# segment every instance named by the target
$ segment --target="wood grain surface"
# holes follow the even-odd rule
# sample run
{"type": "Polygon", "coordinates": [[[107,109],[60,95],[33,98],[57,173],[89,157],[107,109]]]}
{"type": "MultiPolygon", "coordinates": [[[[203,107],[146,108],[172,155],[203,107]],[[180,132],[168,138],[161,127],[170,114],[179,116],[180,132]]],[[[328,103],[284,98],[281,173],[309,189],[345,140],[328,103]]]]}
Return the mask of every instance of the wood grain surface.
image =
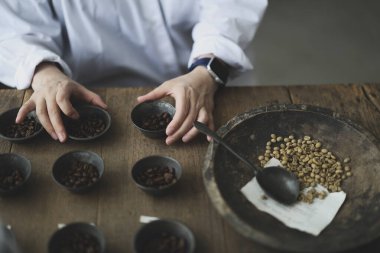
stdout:
{"type": "MultiPolygon", "coordinates": [[[[166,146],[163,139],[146,139],[133,125],[129,115],[136,102],[136,97],[145,93],[152,88],[109,88],[95,90],[107,103],[112,119],[112,125],[108,133],[99,139],[88,142],[68,141],[62,144],[53,140],[46,134],[27,143],[13,144],[0,140],[0,149],[2,153],[10,152],[20,154],[30,159],[32,166],[32,176],[25,189],[15,196],[0,197],[0,217],[5,224],[11,224],[18,241],[24,252],[33,253],[47,252],[47,244],[50,237],[57,228],[57,223],[68,223],[76,221],[93,222],[105,233],[107,244],[107,252],[113,253],[132,252],[133,236],[140,227],[139,216],[145,215],[178,220],[189,226],[195,235],[197,244],[196,252],[203,253],[251,252],[255,253],[278,252],[244,238],[220,217],[210,201],[203,184],[202,172],[203,160],[208,144],[203,135],[188,144],[178,143],[171,146],[166,146]],[[101,155],[105,163],[105,174],[97,188],[83,194],[73,194],[57,186],[51,178],[51,169],[54,162],[62,154],[75,150],[90,150],[101,155]],[[162,197],[155,197],[148,195],[135,186],[129,173],[134,163],[143,157],[155,154],[166,155],[177,159],[185,169],[176,190],[162,197]]],[[[286,103],[298,103],[315,105],[330,108],[364,127],[380,139],[380,87],[376,84],[328,85],[276,87],[247,87],[225,88],[217,93],[214,112],[215,124],[217,128],[225,123],[235,115],[259,106],[286,103]]],[[[0,89],[0,112],[19,106],[30,97],[31,91],[19,91],[7,89],[0,89]]],[[[370,244],[349,252],[380,252],[380,239],[370,244]]]]}

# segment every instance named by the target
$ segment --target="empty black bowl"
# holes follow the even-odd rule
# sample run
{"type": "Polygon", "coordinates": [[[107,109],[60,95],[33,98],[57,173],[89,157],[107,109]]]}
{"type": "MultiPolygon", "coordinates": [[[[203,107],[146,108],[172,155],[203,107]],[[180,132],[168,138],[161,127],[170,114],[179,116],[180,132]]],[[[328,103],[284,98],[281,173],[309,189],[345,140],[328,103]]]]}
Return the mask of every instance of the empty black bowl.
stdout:
{"type": "Polygon", "coordinates": [[[169,220],[156,220],[151,222],[144,225],[139,229],[134,238],[134,253],[146,253],[165,252],[169,253],[180,252],[193,253],[196,245],[194,236],[192,232],[188,227],[181,223],[177,221],[169,220]],[[170,248],[165,248],[170,245],[170,248]],[[162,251],[158,251],[159,248],[162,251]]]}
{"type": "Polygon", "coordinates": [[[136,162],[131,171],[132,178],[138,187],[145,191],[154,195],[160,195],[168,192],[173,186],[177,184],[182,174],[182,168],[178,161],[172,158],[165,156],[159,156],[149,156],[142,159],[136,162]],[[165,173],[170,174],[165,176],[165,173]],[[168,167],[168,170],[164,169],[168,167]]]}
{"type": "Polygon", "coordinates": [[[111,117],[109,113],[105,110],[101,108],[95,106],[87,105],[83,105],[76,108],[80,116],[80,118],[76,120],[66,117],[64,117],[64,124],[68,134],[68,138],[79,141],[85,141],[92,140],[98,138],[106,133],[109,129],[111,125],[111,117]]]}
{"type": "Polygon", "coordinates": [[[48,246],[48,253],[55,253],[78,252],[73,249],[76,247],[83,247],[83,250],[79,252],[85,252],[104,253],[106,250],[106,243],[105,238],[102,232],[95,226],[88,223],[79,222],[68,224],[62,228],[57,230],[52,236],[49,241],[48,246]]]}
{"type": "Polygon", "coordinates": [[[175,108],[169,103],[162,101],[150,101],[148,102],[144,102],[139,104],[134,107],[131,113],[131,119],[135,127],[139,129],[144,135],[150,138],[161,138],[166,136],[166,127],[168,123],[164,117],[169,117],[169,123],[173,117],[175,113],[175,108]]]}
{"type": "Polygon", "coordinates": [[[39,121],[35,111],[29,112],[23,123],[17,125],[15,122],[16,117],[20,108],[14,108],[5,112],[0,115],[0,137],[8,141],[15,142],[22,142],[33,138],[40,134],[43,130],[43,128],[39,121]]]}
{"type": "Polygon", "coordinates": [[[89,151],[73,151],[63,155],[57,159],[53,166],[52,173],[53,178],[56,183],[70,191],[76,193],[80,193],[88,190],[95,186],[100,180],[104,172],[104,163],[102,158],[97,154],[93,152],[89,151]]]}
{"type": "Polygon", "coordinates": [[[30,177],[31,173],[31,165],[30,161],[23,156],[11,153],[0,154],[0,194],[9,194],[14,193],[20,190],[25,184],[30,177]]]}

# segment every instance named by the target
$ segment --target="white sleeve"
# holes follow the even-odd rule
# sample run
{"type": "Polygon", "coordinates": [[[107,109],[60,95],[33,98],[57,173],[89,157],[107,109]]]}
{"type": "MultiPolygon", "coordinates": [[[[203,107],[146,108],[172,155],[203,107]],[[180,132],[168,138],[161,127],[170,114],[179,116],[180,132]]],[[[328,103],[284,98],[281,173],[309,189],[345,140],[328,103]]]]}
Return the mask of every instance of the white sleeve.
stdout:
{"type": "Polygon", "coordinates": [[[194,26],[192,34],[194,42],[191,54],[189,61],[189,65],[200,55],[211,53],[221,59],[237,71],[245,71],[253,68],[251,63],[244,51],[252,40],[264,13],[267,5],[267,0],[201,0],[200,18],[198,23],[194,26]]]}
{"type": "Polygon", "coordinates": [[[71,71],[67,64],[61,59],[63,45],[61,25],[56,18],[54,12],[51,8],[49,1],[43,0],[2,0],[0,3],[0,44],[0,81],[8,86],[20,89],[24,89],[30,86],[36,66],[43,61],[48,61],[58,63],[62,69],[67,75],[71,76],[71,71]]]}

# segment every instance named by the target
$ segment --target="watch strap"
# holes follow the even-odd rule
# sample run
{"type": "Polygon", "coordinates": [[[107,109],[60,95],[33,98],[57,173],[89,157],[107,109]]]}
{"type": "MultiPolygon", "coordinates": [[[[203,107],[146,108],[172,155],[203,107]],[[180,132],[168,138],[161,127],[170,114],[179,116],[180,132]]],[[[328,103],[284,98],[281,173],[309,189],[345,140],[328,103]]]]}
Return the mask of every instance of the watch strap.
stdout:
{"type": "Polygon", "coordinates": [[[226,82],[227,82],[228,76],[229,71],[227,66],[215,57],[209,58],[211,57],[203,57],[205,58],[200,58],[193,62],[188,71],[192,71],[195,67],[200,66],[201,66],[205,67],[215,82],[221,86],[225,86],[226,82]]]}

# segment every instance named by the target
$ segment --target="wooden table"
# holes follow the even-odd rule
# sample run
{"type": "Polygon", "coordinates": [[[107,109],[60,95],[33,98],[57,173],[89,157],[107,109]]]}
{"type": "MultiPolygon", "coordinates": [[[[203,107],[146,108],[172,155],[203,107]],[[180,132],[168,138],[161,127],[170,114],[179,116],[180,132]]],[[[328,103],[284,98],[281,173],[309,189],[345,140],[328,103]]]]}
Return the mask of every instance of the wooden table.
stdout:
{"type": "MultiPolygon", "coordinates": [[[[24,191],[14,197],[0,197],[0,216],[5,224],[11,224],[20,246],[28,253],[40,253],[47,252],[47,245],[49,238],[56,229],[58,223],[68,223],[76,221],[94,222],[106,235],[108,253],[132,252],[132,242],[134,234],[140,226],[139,220],[140,214],[180,220],[189,226],[196,235],[197,245],[197,252],[217,253],[228,252],[278,252],[244,238],[236,232],[219,215],[211,203],[203,184],[202,173],[203,160],[208,144],[203,138],[199,138],[188,144],[179,143],[172,146],[166,146],[162,140],[153,140],[145,137],[131,124],[130,111],[136,103],[136,97],[147,92],[150,88],[111,88],[95,90],[107,101],[112,118],[112,126],[109,132],[99,140],[84,143],[69,141],[63,144],[54,141],[46,135],[25,144],[11,144],[5,141],[0,141],[0,153],[9,152],[21,154],[30,159],[33,172],[29,183],[24,191]],[[91,150],[101,155],[105,162],[105,174],[99,186],[88,193],[79,195],[70,193],[54,184],[51,175],[51,169],[54,162],[60,155],[73,150],[91,150]],[[176,191],[159,198],[148,195],[136,187],[131,179],[130,170],[134,163],[142,157],[155,154],[170,155],[182,164],[184,172],[176,191]]],[[[219,92],[216,98],[215,121],[217,128],[236,115],[255,107],[277,103],[296,103],[309,104],[331,108],[363,126],[380,139],[380,86],[373,84],[351,85],[326,85],[304,86],[227,88],[219,92]]],[[[0,93],[0,112],[19,106],[30,97],[31,92],[2,89],[0,93]]],[[[380,252],[380,240],[379,240],[352,252],[380,252]]]]}

